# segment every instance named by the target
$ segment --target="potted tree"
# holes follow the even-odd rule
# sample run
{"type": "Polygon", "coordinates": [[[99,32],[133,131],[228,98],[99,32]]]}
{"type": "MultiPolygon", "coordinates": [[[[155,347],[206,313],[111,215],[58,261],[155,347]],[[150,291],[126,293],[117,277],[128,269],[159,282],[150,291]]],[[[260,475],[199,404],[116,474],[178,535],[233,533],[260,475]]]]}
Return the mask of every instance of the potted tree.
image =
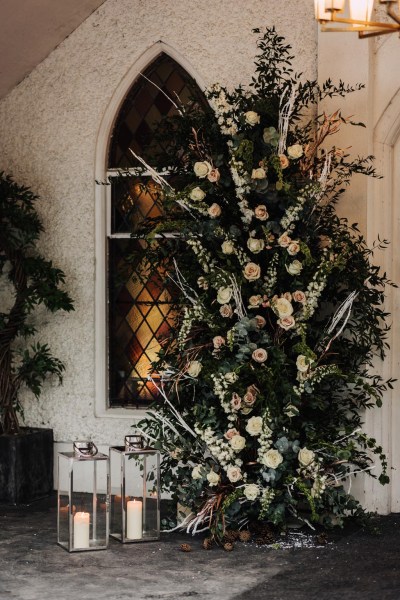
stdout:
{"type": "Polygon", "coordinates": [[[18,416],[22,411],[19,393],[23,385],[29,388],[36,397],[40,396],[43,384],[48,376],[56,376],[61,383],[64,366],[60,360],[52,355],[48,344],[37,341],[30,344],[26,341],[38,332],[32,315],[41,304],[53,313],[59,310],[72,311],[74,306],[70,297],[62,288],[65,278],[64,273],[37,251],[36,244],[43,229],[41,221],[35,209],[35,203],[38,198],[28,187],[18,185],[11,176],[1,172],[0,177],[0,502],[23,503],[47,494],[52,490],[53,436],[51,429],[20,427],[18,416]]]}

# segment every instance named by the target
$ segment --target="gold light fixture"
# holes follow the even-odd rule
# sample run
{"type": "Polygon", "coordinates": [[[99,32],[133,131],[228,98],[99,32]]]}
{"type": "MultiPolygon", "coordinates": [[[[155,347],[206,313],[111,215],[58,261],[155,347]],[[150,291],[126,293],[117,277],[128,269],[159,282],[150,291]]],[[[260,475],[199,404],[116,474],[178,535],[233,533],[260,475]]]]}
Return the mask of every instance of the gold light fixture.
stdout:
{"type": "Polygon", "coordinates": [[[396,32],[400,32],[400,0],[379,0],[379,4],[386,6],[386,14],[395,22],[379,22],[371,20],[375,4],[374,0],[314,0],[315,6],[315,17],[321,25],[321,30],[328,32],[358,32],[360,38],[364,38],[396,32]]]}

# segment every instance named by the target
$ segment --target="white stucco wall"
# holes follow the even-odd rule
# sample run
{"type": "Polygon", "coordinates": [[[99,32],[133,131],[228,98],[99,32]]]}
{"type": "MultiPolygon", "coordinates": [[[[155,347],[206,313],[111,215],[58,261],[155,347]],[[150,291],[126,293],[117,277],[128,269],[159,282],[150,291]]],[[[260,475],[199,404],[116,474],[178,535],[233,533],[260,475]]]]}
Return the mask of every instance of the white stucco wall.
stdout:
{"type": "Polygon", "coordinates": [[[316,78],[317,27],[313,18],[313,8],[311,0],[288,0],[284,3],[273,0],[221,0],[217,3],[205,0],[109,0],[92,15],[0,103],[0,134],[1,144],[0,169],[13,173],[17,181],[30,185],[42,198],[39,208],[46,230],[41,243],[42,251],[66,272],[69,290],[75,301],[76,312],[68,315],[41,316],[40,336],[50,342],[53,350],[65,363],[67,369],[62,387],[47,385],[39,402],[27,396],[24,401],[26,425],[53,427],[56,441],[65,441],[90,437],[100,444],[117,444],[129,430],[134,417],[123,418],[95,417],[95,209],[95,157],[100,125],[115,91],[126,74],[145,51],[159,40],[166,42],[188,61],[194,72],[207,84],[217,81],[233,86],[247,81],[251,77],[257,37],[250,32],[254,28],[275,25],[293,46],[296,68],[309,78],[316,78]]]}

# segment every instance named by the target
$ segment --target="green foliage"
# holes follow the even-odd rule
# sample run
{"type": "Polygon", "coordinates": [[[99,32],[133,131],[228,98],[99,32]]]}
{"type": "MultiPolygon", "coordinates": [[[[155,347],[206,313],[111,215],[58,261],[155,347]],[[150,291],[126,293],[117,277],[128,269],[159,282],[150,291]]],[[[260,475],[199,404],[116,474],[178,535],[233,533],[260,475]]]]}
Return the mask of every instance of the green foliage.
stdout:
{"type": "Polygon", "coordinates": [[[380,483],[387,483],[387,463],[381,447],[362,432],[362,411],[382,403],[383,393],[393,385],[374,372],[376,358],[383,359],[387,349],[388,315],[384,308],[385,287],[392,284],[373,262],[374,252],[385,248],[388,242],[380,240],[370,249],[356,226],[337,216],[335,206],[356,173],[377,177],[370,157],[353,159],[334,148],[322,149],[323,141],[344,126],[360,125],[343,118],[339,111],[331,115],[316,116],[315,103],[327,96],[343,96],[363,86],[304,81],[291,68],[290,46],[271,28],[260,36],[254,77],[247,89],[240,87],[232,91],[215,84],[207,94],[214,112],[182,108],[181,114],[167,121],[160,135],[173,131],[170,149],[152,165],[174,173],[174,188],[164,187],[165,217],[145,222],[140,233],[150,241],[145,257],[168,267],[176,285],[175,302],[177,313],[173,334],[163,342],[159,359],[152,367],[162,373],[160,402],[154,406],[154,415],[139,425],[163,452],[163,482],[177,500],[191,507],[217,535],[226,521],[236,526],[252,520],[265,519],[282,528],[291,516],[329,526],[342,525],[346,517],[363,515],[362,507],[345,491],[345,483],[354,473],[365,472],[376,477],[371,468],[374,454],[381,462],[380,483]],[[154,242],[155,233],[165,236],[154,242]]]}
{"type": "Polygon", "coordinates": [[[12,300],[10,309],[0,312],[0,432],[13,433],[18,431],[17,411],[22,411],[17,393],[23,383],[39,398],[43,384],[48,376],[55,375],[61,383],[64,366],[60,360],[52,355],[48,344],[36,342],[27,349],[25,339],[39,333],[32,314],[38,306],[43,305],[52,313],[61,310],[70,311],[74,309],[71,298],[62,288],[65,281],[64,272],[40,255],[36,249],[36,245],[44,228],[34,207],[38,197],[27,187],[19,185],[10,176],[2,172],[0,176],[0,276],[5,285],[12,289],[12,300]]]}

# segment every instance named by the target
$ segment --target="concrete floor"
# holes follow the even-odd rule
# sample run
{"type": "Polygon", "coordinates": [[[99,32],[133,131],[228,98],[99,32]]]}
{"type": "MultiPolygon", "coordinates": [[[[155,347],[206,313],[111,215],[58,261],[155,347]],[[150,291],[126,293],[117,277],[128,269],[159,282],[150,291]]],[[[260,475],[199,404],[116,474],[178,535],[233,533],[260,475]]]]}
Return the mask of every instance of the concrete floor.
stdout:
{"type": "Polygon", "coordinates": [[[276,548],[237,544],[233,552],[225,552],[217,547],[207,552],[202,549],[200,539],[173,534],[163,534],[162,541],[154,543],[123,545],[111,539],[108,551],[69,554],[56,545],[56,519],[55,498],[26,507],[0,507],[0,600],[148,600],[152,599],[241,600],[400,600],[400,514],[376,519],[382,532],[378,537],[354,528],[330,537],[328,544],[322,547],[308,547],[310,542],[296,534],[293,540],[306,540],[302,547],[276,548]],[[193,552],[185,553],[178,550],[181,542],[190,542],[193,552]]]}

